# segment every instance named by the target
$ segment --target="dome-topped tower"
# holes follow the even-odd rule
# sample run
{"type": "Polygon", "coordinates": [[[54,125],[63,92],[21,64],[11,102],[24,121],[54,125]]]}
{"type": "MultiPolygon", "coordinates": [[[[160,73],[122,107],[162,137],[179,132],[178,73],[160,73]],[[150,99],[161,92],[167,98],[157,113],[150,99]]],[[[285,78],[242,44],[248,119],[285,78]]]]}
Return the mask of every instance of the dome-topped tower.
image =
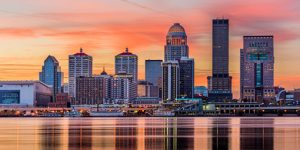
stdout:
{"type": "Polygon", "coordinates": [[[173,36],[176,35],[174,36],[178,35],[182,36],[186,36],[185,29],[178,23],[174,23],[170,28],[168,32],[168,36],[173,36]]]}
{"type": "Polygon", "coordinates": [[[174,23],[169,29],[168,33],[166,37],[165,54],[165,61],[172,60],[178,60],[182,57],[187,57],[189,56],[188,49],[189,49],[187,43],[187,36],[185,30],[182,25],[181,25],[178,23],[174,23]]]}

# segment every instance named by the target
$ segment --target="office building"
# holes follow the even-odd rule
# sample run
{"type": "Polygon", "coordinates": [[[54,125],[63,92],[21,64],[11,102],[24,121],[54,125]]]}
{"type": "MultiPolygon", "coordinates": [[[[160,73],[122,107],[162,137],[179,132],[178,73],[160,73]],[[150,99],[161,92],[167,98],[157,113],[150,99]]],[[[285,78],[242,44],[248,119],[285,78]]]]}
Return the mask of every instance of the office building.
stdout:
{"type": "Polygon", "coordinates": [[[115,56],[115,76],[117,77],[124,78],[128,78],[129,77],[130,82],[130,92],[129,99],[132,100],[136,98],[137,94],[138,75],[138,56],[130,52],[129,51],[127,47],[125,50],[125,51],[115,56]],[[133,76],[131,77],[128,76],[133,76]]]}
{"type": "Polygon", "coordinates": [[[244,36],[243,48],[240,52],[240,72],[241,72],[240,76],[241,98],[243,101],[258,102],[263,103],[261,102],[268,103],[275,99],[274,78],[274,49],[273,36],[244,36]]]}
{"type": "Polygon", "coordinates": [[[180,83],[179,81],[180,87],[180,95],[178,95],[182,98],[193,98],[194,94],[194,59],[185,57],[183,57],[179,60],[180,76],[180,83]]]}
{"type": "Polygon", "coordinates": [[[93,61],[92,56],[90,56],[83,52],[83,49],[81,48],[79,53],[77,53],[73,55],[69,55],[69,86],[68,91],[69,89],[69,94],[71,97],[75,97],[76,95],[76,78],[82,76],[87,77],[91,77],[92,75],[92,65],[93,61]]]}
{"type": "Polygon", "coordinates": [[[49,102],[51,102],[52,98],[52,92],[51,87],[40,81],[0,81],[0,104],[11,105],[21,105],[43,107],[47,107],[49,102]]]}
{"type": "Polygon", "coordinates": [[[212,69],[212,76],[208,76],[208,96],[210,101],[214,101],[219,102],[217,101],[231,100],[232,98],[232,91],[231,84],[232,78],[229,74],[229,20],[227,19],[215,19],[211,22],[213,23],[212,34],[212,64],[213,62],[212,69]]]}
{"type": "Polygon", "coordinates": [[[128,86],[127,89],[128,89],[128,93],[125,95],[129,95],[128,96],[129,101],[128,102],[124,102],[126,103],[130,102],[136,98],[137,96],[137,84],[134,80],[134,76],[130,74],[123,73],[119,73],[115,75],[114,74],[114,78],[116,78],[118,80],[122,79],[123,80],[127,80],[127,82],[128,82],[126,86],[128,86]]]}
{"type": "Polygon", "coordinates": [[[138,83],[138,97],[157,97],[158,99],[159,95],[159,90],[158,86],[156,86],[149,82],[144,80],[140,80],[138,83]]]}
{"type": "Polygon", "coordinates": [[[44,64],[42,67],[42,70],[39,74],[39,80],[44,83],[51,87],[53,96],[53,101],[55,101],[56,95],[57,93],[61,93],[62,89],[63,79],[63,74],[59,65],[59,63],[55,57],[50,55],[45,59],[44,64]]]}
{"type": "Polygon", "coordinates": [[[180,82],[180,72],[179,65],[178,61],[168,61],[162,63],[162,67],[163,71],[162,79],[162,100],[165,101],[173,101],[177,99],[180,93],[179,80],[180,82]]]}
{"type": "Polygon", "coordinates": [[[123,73],[130,74],[133,76],[133,81],[137,83],[138,77],[138,56],[129,52],[128,48],[126,48],[125,52],[123,52],[115,56],[115,74],[123,73]]]}
{"type": "Polygon", "coordinates": [[[185,32],[185,29],[178,23],[174,23],[170,28],[167,34],[166,38],[166,42],[164,54],[164,61],[169,61],[178,60],[182,57],[189,57],[189,48],[187,44],[187,36],[185,32]]]}
{"type": "Polygon", "coordinates": [[[103,86],[104,88],[103,82],[103,78],[99,77],[85,77],[81,76],[83,77],[77,77],[76,80],[76,101],[78,105],[91,105],[102,104],[103,102],[103,86]]]}
{"type": "Polygon", "coordinates": [[[161,85],[161,81],[162,73],[162,68],[161,66],[162,60],[146,60],[145,63],[145,75],[146,81],[150,82],[151,83],[155,86],[161,85]]]}
{"type": "Polygon", "coordinates": [[[49,103],[48,106],[48,107],[57,108],[69,108],[71,104],[70,103],[69,97],[68,93],[58,93],[56,96],[56,101],[54,102],[49,103]]]}

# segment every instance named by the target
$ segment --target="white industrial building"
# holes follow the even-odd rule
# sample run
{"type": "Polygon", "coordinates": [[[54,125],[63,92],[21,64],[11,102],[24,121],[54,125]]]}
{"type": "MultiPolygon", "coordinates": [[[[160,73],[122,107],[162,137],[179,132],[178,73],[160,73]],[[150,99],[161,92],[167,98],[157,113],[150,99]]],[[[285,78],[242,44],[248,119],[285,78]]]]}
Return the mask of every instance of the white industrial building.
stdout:
{"type": "Polygon", "coordinates": [[[41,105],[46,104],[51,101],[51,88],[47,85],[39,81],[0,81],[0,104],[13,104],[17,105],[18,104],[22,105],[37,106],[41,105]]]}

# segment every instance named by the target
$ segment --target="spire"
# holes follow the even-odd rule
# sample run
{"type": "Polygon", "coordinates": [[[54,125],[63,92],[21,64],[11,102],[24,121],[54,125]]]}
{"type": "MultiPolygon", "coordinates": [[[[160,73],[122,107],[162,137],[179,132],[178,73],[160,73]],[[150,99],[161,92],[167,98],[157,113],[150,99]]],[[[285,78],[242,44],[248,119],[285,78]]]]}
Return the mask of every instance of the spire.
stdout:
{"type": "Polygon", "coordinates": [[[128,47],[127,46],[125,50],[126,52],[127,54],[129,50],[128,51],[128,47]]]}
{"type": "Polygon", "coordinates": [[[80,53],[84,53],[83,52],[82,46],[80,49],[80,53]]]}
{"type": "Polygon", "coordinates": [[[106,71],[105,70],[105,65],[103,66],[103,70],[101,74],[102,75],[107,75],[106,71]]]}

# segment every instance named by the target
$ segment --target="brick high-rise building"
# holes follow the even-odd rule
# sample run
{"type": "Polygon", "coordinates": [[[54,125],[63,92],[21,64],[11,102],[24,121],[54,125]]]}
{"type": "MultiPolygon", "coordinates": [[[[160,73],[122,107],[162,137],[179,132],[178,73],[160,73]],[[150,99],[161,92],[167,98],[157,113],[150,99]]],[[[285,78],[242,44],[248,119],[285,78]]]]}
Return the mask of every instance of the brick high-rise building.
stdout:
{"type": "Polygon", "coordinates": [[[104,87],[103,82],[103,78],[101,77],[77,77],[76,80],[76,100],[77,104],[82,105],[89,105],[102,104],[103,102],[103,89],[104,87]]]}

